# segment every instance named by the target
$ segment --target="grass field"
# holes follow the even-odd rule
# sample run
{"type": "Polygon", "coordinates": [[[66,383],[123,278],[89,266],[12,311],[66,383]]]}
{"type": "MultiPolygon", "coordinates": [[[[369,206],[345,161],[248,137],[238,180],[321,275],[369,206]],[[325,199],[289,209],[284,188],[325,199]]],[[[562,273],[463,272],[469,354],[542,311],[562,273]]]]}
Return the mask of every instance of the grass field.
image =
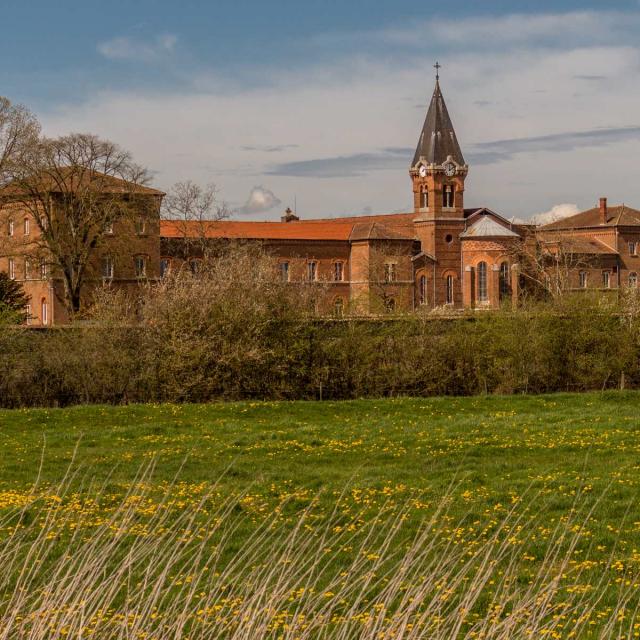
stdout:
{"type": "MultiPolygon", "coordinates": [[[[468,607],[454,595],[471,578],[455,581],[450,591],[435,583],[427,588],[440,593],[442,607],[453,600],[463,621],[456,633],[461,637],[495,637],[478,626],[483,619],[504,620],[514,613],[515,603],[499,591],[544,582],[540,568],[561,568],[550,597],[553,604],[544,633],[549,637],[640,637],[635,608],[640,597],[640,394],[631,392],[537,397],[373,400],[339,403],[244,403],[185,406],[84,407],[61,410],[0,411],[0,548],[21,530],[25,542],[44,530],[57,546],[42,562],[42,579],[78,529],[86,542],[92,531],[104,526],[123,503],[133,507],[126,518],[128,539],[156,536],[159,513],[170,513],[163,531],[184,512],[196,513],[192,521],[180,524],[180,540],[216,540],[217,532],[209,539],[204,523],[218,507],[234,525],[219,551],[219,572],[269,527],[276,527],[280,542],[297,530],[298,562],[318,546],[337,575],[357,557],[381,574],[386,566],[381,548],[409,549],[425,532],[456,557],[459,566],[492,544],[508,550],[496,560],[495,574],[475,587],[479,594],[468,607]],[[54,525],[46,521],[51,508],[60,514],[54,525]],[[141,477],[140,468],[152,464],[154,469],[141,477]],[[564,560],[551,555],[562,547],[564,560]],[[390,530],[394,545],[384,546],[390,530]],[[302,540],[319,539],[307,548],[302,540]]],[[[377,605],[374,596],[384,588],[379,585],[361,602],[353,620],[366,627],[375,618],[376,606],[385,608],[383,619],[391,622],[401,589],[377,605]]],[[[294,626],[295,613],[273,612],[264,637],[304,637],[284,633],[294,626]]],[[[320,593],[331,583],[332,572],[314,578],[313,588],[320,593]]],[[[338,609],[356,611],[343,597],[326,624],[339,624],[338,609]]],[[[15,576],[0,583],[7,595],[20,582],[15,576]]],[[[387,635],[382,626],[372,637],[409,637],[409,632],[387,635]]],[[[194,580],[175,572],[171,577],[173,586],[194,580]]],[[[64,624],[57,622],[51,628],[64,637],[64,624]]],[[[162,637],[141,631],[137,637],[162,637]]],[[[432,633],[421,637],[457,637],[432,633]]],[[[25,634],[1,637],[46,637],[25,634]]],[[[443,580],[455,574],[443,569],[443,580]]]]}

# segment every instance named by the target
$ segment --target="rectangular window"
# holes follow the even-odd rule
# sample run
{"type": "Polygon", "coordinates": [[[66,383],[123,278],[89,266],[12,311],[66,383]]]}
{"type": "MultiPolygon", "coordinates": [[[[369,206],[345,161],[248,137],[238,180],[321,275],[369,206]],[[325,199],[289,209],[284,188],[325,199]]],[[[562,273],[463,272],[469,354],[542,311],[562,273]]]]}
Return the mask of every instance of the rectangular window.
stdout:
{"type": "Polygon", "coordinates": [[[27,218],[25,218],[24,221],[24,235],[30,235],[30,220],[27,218]]]}
{"type": "Polygon", "coordinates": [[[168,258],[162,258],[160,261],[160,276],[163,277],[169,272],[170,266],[170,259],[168,258]]]}
{"type": "Polygon", "coordinates": [[[317,279],[317,262],[313,261],[312,261],[308,263],[308,280],[311,281],[316,281],[317,279]]]}
{"type": "Polygon", "coordinates": [[[45,279],[47,278],[48,274],[48,266],[45,259],[43,257],[40,261],[40,278],[44,280],[45,279]]]}
{"type": "Polygon", "coordinates": [[[586,288],[587,286],[587,274],[584,270],[579,273],[579,287],[582,288],[586,288]]]}
{"type": "Polygon", "coordinates": [[[13,220],[9,220],[8,223],[8,236],[11,237],[14,235],[14,222],[13,220]]]}
{"type": "Polygon", "coordinates": [[[396,281],[396,263],[386,263],[384,266],[384,278],[387,283],[396,281]]]}
{"type": "Polygon", "coordinates": [[[15,262],[13,258],[9,258],[8,261],[8,271],[10,279],[15,280],[16,277],[15,272],[15,262]]]}
{"type": "Polygon", "coordinates": [[[602,283],[604,288],[610,288],[610,272],[608,271],[603,271],[602,274],[602,283]]]}
{"type": "Polygon", "coordinates": [[[102,275],[103,279],[109,280],[113,279],[114,275],[114,259],[110,256],[104,256],[102,264],[102,275]]]}
{"type": "Polygon", "coordinates": [[[428,191],[424,191],[422,192],[421,193],[421,208],[428,208],[429,204],[428,203],[428,191]]]}
{"type": "Polygon", "coordinates": [[[343,281],[343,274],[344,276],[343,269],[343,263],[341,262],[338,262],[334,263],[334,281],[339,282],[343,281]]]}
{"type": "Polygon", "coordinates": [[[145,234],[146,230],[146,220],[141,216],[137,218],[136,225],[136,234],[141,235],[145,234]]]}
{"type": "Polygon", "coordinates": [[[24,265],[24,279],[26,280],[30,279],[31,275],[31,263],[29,258],[25,258],[24,265]]]}
{"type": "Polygon", "coordinates": [[[448,275],[446,278],[446,304],[454,304],[454,279],[452,275],[448,275]]]}
{"type": "Polygon", "coordinates": [[[280,278],[282,282],[289,282],[290,277],[289,262],[283,262],[279,264],[280,274],[280,278]]]}
{"type": "Polygon", "coordinates": [[[632,257],[637,255],[637,243],[632,241],[628,242],[629,253],[632,257]]]}
{"type": "Polygon", "coordinates": [[[31,304],[27,304],[25,308],[26,322],[27,325],[30,325],[32,321],[32,309],[31,304]]]}
{"type": "Polygon", "coordinates": [[[443,189],[443,208],[450,208],[454,207],[454,189],[453,185],[445,185],[443,189]]]}
{"type": "Polygon", "coordinates": [[[135,273],[136,277],[146,277],[146,258],[143,256],[135,256],[135,273]]]}

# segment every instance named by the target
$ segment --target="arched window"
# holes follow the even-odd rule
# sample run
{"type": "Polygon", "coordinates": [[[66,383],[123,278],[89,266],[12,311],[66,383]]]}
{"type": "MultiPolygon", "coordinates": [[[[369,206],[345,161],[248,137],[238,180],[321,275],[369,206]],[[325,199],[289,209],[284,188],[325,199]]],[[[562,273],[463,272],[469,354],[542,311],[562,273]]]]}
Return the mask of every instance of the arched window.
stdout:
{"type": "Polygon", "coordinates": [[[29,218],[24,218],[23,225],[23,233],[26,237],[26,235],[30,235],[30,222],[29,218]]]}
{"type": "Polygon", "coordinates": [[[343,298],[339,297],[334,300],[334,315],[337,317],[342,317],[344,314],[344,303],[343,298]]]}
{"type": "Polygon", "coordinates": [[[428,194],[428,190],[424,189],[421,193],[421,208],[428,208],[429,204],[428,194]]]}
{"type": "Polygon", "coordinates": [[[487,275],[487,263],[483,261],[477,265],[477,281],[478,300],[481,302],[488,302],[487,275]]]}
{"type": "Polygon", "coordinates": [[[636,272],[631,272],[629,275],[628,280],[630,289],[631,288],[637,288],[638,284],[638,277],[636,272]]]}
{"type": "Polygon", "coordinates": [[[424,305],[428,303],[427,286],[427,279],[425,275],[421,275],[419,279],[419,304],[424,305]]]}
{"type": "Polygon", "coordinates": [[[587,272],[585,271],[580,271],[579,274],[579,287],[582,288],[586,288],[587,286],[587,272]]]}
{"type": "Polygon", "coordinates": [[[454,304],[454,275],[446,275],[446,304],[454,304]]]}
{"type": "Polygon", "coordinates": [[[500,264],[499,277],[499,285],[500,297],[502,298],[510,295],[511,291],[510,282],[510,275],[509,266],[507,262],[503,262],[500,264]]]}
{"type": "Polygon", "coordinates": [[[385,308],[388,313],[392,313],[395,312],[396,308],[396,303],[395,299],[391,298],[389,298],[385,300],[385,308]]]}
{"type": "Polygon", "coordinates": [[[339,282],[344,281],[344,263],[340,261],[334,262],[334,281],[339,282]]]}
{"type": "Polygon", "coordinates": [[[47,325],[49,321],[48,312],[48,304],[46,298],[42,298],[41,303],[41,324],[43,325],[47,325]]]}

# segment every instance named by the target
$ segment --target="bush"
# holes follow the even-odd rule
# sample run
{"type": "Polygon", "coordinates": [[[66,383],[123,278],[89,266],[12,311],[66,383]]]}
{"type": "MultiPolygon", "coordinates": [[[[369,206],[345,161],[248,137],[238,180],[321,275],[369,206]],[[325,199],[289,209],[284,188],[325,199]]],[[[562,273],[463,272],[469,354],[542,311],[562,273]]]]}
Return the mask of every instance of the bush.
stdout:
{"type": "Polygon", "coordinates": [[[176,270],[158,284],[142,289],[136,301],[108,288],[100,291],[90,315],[80,324],[46,331],[27,331],[0,324],[0,405],[7,407],[23,406],[163,401],[178,402],[204,402],[216,399],[345,399],[363,397],[538,393],[640,386],[640,306],[635,296],[616,300],[589,295],[571,296],[554,303],[539,303],[513,311],[466,313],[454,319],[423,315],[397,316],[392,319],[319,319],[313,312],[324,289],[288,285],[275,279],[270,257],[248,246],[233,246],[202,262],[197,275],[186,269],[176,270]]]}

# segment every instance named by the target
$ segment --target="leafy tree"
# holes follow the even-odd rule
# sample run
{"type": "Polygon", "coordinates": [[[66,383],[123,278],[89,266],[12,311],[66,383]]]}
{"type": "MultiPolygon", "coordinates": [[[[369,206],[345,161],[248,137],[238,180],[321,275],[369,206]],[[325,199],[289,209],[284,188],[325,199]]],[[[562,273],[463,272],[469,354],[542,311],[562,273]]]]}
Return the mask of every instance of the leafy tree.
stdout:
{"type": "Polygon", "coordinates": [[[28,298],[21,284],[12,279],[4,272],[0,272],[0,320],[19,323],[25,320],[27,314],[26,310],[28,302],[28,298]]]}

